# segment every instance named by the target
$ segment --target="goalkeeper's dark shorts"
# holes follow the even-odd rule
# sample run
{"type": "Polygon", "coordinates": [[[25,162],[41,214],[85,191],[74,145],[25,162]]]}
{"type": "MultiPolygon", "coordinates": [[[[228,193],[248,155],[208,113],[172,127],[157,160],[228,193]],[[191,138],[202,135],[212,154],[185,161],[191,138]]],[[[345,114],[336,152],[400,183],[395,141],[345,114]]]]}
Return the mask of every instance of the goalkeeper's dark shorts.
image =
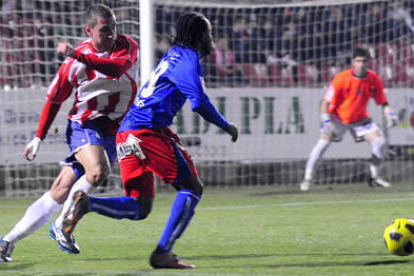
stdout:
{"type": "Polygon", "coordinates": [[[129,130],[118,133],[116,141],[117,145],[118,160],[121,168],[121,178],[124,186],[125,194],[128,196],[135,197],[144,195],[149,196],[154,196],[155,192],[154,183],[152,172],[165,182],[174,185],[189,177],[198,175],[197,171],[192,158],[180,143],[178,136],[171,130],[167,127],[152,129],[129,130]]]}

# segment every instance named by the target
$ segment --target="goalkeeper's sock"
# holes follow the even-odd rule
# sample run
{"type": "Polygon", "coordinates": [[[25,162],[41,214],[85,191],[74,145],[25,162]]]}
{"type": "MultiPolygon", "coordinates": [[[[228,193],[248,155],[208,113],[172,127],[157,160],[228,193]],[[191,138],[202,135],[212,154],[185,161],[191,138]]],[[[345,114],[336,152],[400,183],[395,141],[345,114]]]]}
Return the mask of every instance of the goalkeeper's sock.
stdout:
{"type": "Polygon", "coordinates": [[[10,232],[3,237],[4,240],[13,243],[15,243],[21,239],[31,234],[48,222],[53,215],[59,210],[60,206],[51,196],[49,190],[41,197],[28,207],[25,214],[22,218],[14,227],[10,232]]]}
{"type": "Polygon", "coordinates": [[[160,254],[170,252],[175,242],[182,234],[185,230],[194,215],[196,206],[200,199],[200,195],[192,190],[179,190],[177,195],[172,205],[170,216],[165,227],[162,235],[159,241],[157,249],[155,251],[156,254],[160,254]]]}
{"type": "Polygon", "coordinates": [[[372,164],[370,164],[370,168],[371,178],[375,179],[378,178],[378,167],[372,164]]]}
{"type": "Polygon", "coordinates": [[[324,152],[325,152],[328,147],[330,143],[329,141],[323,139],[319,139],[317,143],[312,150],[307,161],[305,173],[305,177],[303,177],[307,180],[311,180],[313,172],[316,168],[319,161],[322,157],[324,152]]]}
{"type": "Polygon", "coordinates": [[[109,217],[117,219],[122,219],[124,218],[132,220],[137,220],[141,219],[141,211],[139,205],[134,198],[130,197],[89,197],[90,209],[91,212],[96,212],[99,214],[109,217]]]}
{"type": "Polygon", "coordinates": [[[78,179],[72,187],[66,200],[64,203],[63,208],[59,216],[55,221],[55,226],[58,228],[62,229],[63,227],[63,223],[64,217],[66,213],[69,209],[73,201],[73,196],[76,191],[80,190],[86,193],[88,193],[93,187],[93,185],[86,179],[86,175],[84,175],[78,179]]]}

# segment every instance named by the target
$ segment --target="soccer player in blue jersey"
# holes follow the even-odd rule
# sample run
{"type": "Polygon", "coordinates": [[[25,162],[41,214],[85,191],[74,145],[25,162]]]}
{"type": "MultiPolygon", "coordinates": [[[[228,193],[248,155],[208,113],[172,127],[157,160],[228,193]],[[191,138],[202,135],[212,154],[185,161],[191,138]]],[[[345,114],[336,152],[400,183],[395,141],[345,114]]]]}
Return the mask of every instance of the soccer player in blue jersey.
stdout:
{"type": "Polygon", "coordinates": [[[89,212],[96,212],[102,215],[118,219],[142,220],[146,218],[151,211],[155,192],[153,173],[176,188],[177,194],[172,206],[170,215],[158,244],[150,258],[150,265],[154,268],[193,268],[195,266],[181,262],[172,251],[175,241],[182,235],[192,218],[203,191],[203,186],[191,157],[181,145],[178,137],[169,127],[172,123],[174,117],[189,98],[193,110],[199,114],[206,120],[221,128],[229,134],[234,143],[238,137],[238,129],[221,115],[210,101],[204,90],[203,71],[200,59],[213,51],[214,47],[210,22],[203,14],[191,12],[179,16],[176,28],[177,33],[172,46],[164,55],[139,93],[120,126],[117,136],[117,149],[121,170],[121,176],[126,197],[99,198],[88,196],[82,191],[75,192],[73,202],[66,215],[63,223],[66,233],[71,233],[82,216],[89,212]]]}

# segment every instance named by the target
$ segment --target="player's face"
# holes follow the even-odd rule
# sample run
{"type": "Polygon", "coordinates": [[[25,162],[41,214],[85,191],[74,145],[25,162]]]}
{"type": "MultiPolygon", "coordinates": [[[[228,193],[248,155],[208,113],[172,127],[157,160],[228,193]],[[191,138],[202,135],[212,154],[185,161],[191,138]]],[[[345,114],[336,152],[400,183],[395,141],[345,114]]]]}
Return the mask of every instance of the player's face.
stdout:
{"type": "Polygon", "coordinates": [[[116,19],[113,17],[108,18],[98,17],[96,25],[92,27],[87,25],[85,29],[87,33],[92,39],[92,44],[97,51],[101,52],[110,51],[113,47],[115,43],[116,35],[116,19]]]}
{"type": "Polygon", "coordinates": [[[209,20],[205,19],[207,23],[207,30],[204,34],[202,38],[202,40],[199,51],[200,50],[203,56],[206,56],[210,54],[214,51],[214,46],[212,34],[212,30],[211,23],[210,24],[209,20]]]}
{"type": "Polygon", "coordinates": [[[368,62],[369,62],[368,58],[364,57],[355,57],[352,61],[353,70],[355,75],[359,77],[360,77],[364,76],[367,72],[368,68],[368,62]]]}

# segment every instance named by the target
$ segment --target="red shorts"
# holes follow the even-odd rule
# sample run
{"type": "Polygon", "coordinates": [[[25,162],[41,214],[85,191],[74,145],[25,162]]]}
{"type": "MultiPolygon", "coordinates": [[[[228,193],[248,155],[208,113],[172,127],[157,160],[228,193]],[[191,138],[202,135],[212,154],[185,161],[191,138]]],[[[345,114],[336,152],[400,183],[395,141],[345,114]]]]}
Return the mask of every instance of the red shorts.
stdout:
{"type": "Polygon", "coordinates": [[[143,196],[150,196],[154,197],[155,191],[153,173],[167,183],[175,184],[191,176],[197,176],[198,173],[191,157],[180,143],[177,135],[167,127],[156,129],[145,129],[126,131],[117,134],[116,140],[118,159],[121,170],[121,177],[124,187],[125,194],[132,197],[143,196]]]}

